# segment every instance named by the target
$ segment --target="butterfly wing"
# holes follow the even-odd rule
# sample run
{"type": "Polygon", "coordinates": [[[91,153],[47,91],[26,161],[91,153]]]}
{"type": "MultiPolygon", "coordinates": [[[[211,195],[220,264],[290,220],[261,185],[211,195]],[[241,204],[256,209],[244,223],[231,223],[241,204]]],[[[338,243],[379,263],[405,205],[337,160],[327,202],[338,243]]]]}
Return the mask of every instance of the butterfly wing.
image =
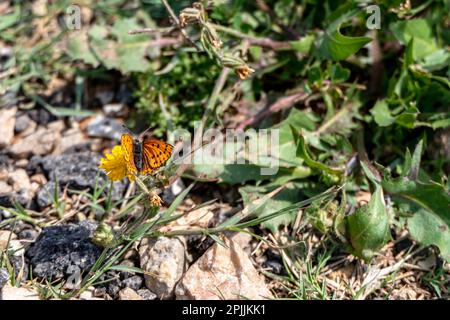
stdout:
{"type": "Polygon", "coordinates": [[[142,150],[143,166],[140,174],[145,174],[150,173],[162,166],[172,156],[173,146],[163,141],[154,139],[145,139],[142,146],[142,150]]]}
{"type": "Polygon", "coordinates": [[[121,139],[121,146],[127,166],[128,173],[129,172],[135,174],[137,171],[134,161],[133,148],[133,137],[129,134],[122,134],[121,139]]]}

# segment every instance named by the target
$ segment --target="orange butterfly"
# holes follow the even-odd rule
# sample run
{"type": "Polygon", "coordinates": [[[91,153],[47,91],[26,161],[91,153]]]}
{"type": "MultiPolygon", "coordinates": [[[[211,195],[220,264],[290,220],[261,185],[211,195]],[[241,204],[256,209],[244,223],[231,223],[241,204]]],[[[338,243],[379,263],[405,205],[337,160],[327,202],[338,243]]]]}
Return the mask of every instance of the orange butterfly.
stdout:
{"type": "Polygon", "coordinates": [[[121,146],[124,154],[128,172],[134,174],[138,172],[142,175],[150,173],[164,165],[167,160],[172,156],[173,146],[163,141],[146,136],[144,136],[145,132],[135,139],[131,134],[125,133],[121,135],[121,146]]]}

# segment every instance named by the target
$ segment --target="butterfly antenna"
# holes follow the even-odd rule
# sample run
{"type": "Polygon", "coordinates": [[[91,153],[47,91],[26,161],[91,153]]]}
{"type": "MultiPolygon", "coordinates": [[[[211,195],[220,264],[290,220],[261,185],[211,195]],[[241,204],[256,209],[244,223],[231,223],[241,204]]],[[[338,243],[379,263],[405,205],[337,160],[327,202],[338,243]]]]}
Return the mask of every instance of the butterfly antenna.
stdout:
{"type": "Polygon", "coordinates": [[[128,133],[133,136],[134,136],[134,133],[124,124],[122,124],[123,129],[128,133]]]}

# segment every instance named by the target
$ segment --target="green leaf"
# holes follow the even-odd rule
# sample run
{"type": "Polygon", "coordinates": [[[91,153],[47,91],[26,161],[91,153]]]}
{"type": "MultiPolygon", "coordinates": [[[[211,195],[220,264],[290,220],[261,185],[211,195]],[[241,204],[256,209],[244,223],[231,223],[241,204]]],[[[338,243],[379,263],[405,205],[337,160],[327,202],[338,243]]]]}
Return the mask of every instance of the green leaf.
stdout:
{"type": "Polygon", "coordinates": [[[308,54],[314,42],[315,38],[315,36],[313,35],[309,35],[304,37],[303,37],[299,40],[294,41],[290,41],[290,43],[291,45],[294,50],[303,54],[308,54]]]}
{"type": "Polygon", "coordinates": [[[414,61],[417,61],[434,52],[438,49],[435,38],[432,33],[430,25],[426,19],[414,19],[410,20],[404,21],[399,21],[391,24],[390,28],[397,40],[406,46],[410,41],[413,37],[414,39],[412,50],[414,61]]]}
{"type": "Polygon", "coordinates": [[[377,251],[383,247],[386,242],[390,239],[390,229],[389,218],[385,207],[381,185],[376,184],[376,188],[368,204],[362,206],[356,210],[356,212],[347,217],[347,226],[349,239],[355,255],[367,261],[369,261],[375,255],[377,251]]]}
{"type": "Polygon", "coordinates": [[[67,52],[72,59],[77,60],[81,60],[86,63],[90,64],[94,67],[96,67],[101,63],[99,61],[91,50],[89,46],[89,41],[88,36],[86,32],[83,32],[74,32],[69,34],[67,52]]]}
{"type": "Polygon", "coordinates": [[[331,59],[336,61],[343,60],[347,58],[351,55],[359,51],[361,48],[372,40],[371,38],[362,36],[363,37],[351,37],[343,35],[340,31],[341,23],[342,25],[344,19],[350,18],[358,13],[358,11],[353,10],[332,23],[323,36],[319,49],[320,52],[323,58],[327,59],[331,59]]]}
{"type": "Polygon", "coordinates": [[[2,16],[0,16],[0,31],[2,31],[11,27],[20,21],[21,15],[21,11],[19,6],[16,6],[13,13],[7,14],[2,14],[2,16]]]}
{"type": "Polygon", "coordinates": [[[444,223],[440,218],[423,208],[420,208],[415,211],[413,216],[408,219],[407,225],[412,237],[417,241],[424,245],[434,245],[438,247],[443,258],[448,262],[450,262],[450,230],[447,224],[444,223]]]}
{"type": "MultiPolygon", "coordinates": [[[[287,207],[299,201],[300,194],[300,190],[293,185],[290,185],[270,199],[265,203],[266,204],[254,213],[259,217],[263,217],[287,207]]],[[[281,225],[287,225],[293,221],[297,213],[297,210],[292,210],[263,223],[262,226],[269,229],[275,233],[281,225]]],[[[261,188],[249,186],[240,187],[239,191],[245,204],[251,203],[255,199],[260,198],[267,190],[261,188]]]]}
{"type": "Polygon", "coordinates": [[[397,178],[384,177],[382,183],[384,190],[393,196],[396,202],[405,203],[408,205],[413,213],[412,217],[408,219],[408,227],[410,228],[411,234],[416,240],[426,245],[432,244],[439,247],[443,256],[446,260],[450,261],[449,251],[450,223],[450,195],[443,185],[437,183],[432,181],[424,182],[419,180],[420,157],[422,153],[423,145],[422,140],[416,147],[412,157],[407,149],[402,175],[397,178]]]}
{"type": "Polygon", "coordinates": [[[384,127],[392,125],[395,121],[396,118],[391,115],[391,112],[385,100],[378,100],[375,105],[370,111],[370,112],[374,118],[375,121],[379,126],[384,127]]]}

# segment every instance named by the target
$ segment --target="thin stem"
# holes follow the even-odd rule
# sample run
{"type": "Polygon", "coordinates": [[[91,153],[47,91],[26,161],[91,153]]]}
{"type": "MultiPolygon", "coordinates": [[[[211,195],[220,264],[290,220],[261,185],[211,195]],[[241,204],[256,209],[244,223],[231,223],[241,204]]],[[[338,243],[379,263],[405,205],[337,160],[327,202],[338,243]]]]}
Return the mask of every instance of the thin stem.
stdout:
{"type": "Polygon", "coordinates": [[[202,51],[200,47],[189,37],[185,30],[181,27],[180,22],[178,18],[166,0],[161,0],[166,9],[176,25],[176,28],[179,29],[184,38],[194,47],[195,47],[197,51],[202,51]]]}

